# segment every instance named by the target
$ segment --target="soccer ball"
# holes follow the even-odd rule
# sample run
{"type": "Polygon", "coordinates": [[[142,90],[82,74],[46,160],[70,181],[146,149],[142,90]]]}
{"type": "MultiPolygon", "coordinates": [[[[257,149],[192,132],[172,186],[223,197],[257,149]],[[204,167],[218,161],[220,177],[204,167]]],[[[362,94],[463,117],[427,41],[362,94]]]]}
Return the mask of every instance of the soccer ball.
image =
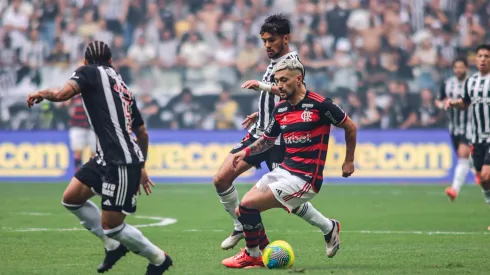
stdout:
{"type": "Polygon", "coordinates": [[[290,244],[286,242],[281,240],[277,240],[269,244],[263,251],[262,256],[262,260],[265,266],[269,269],[291,268],[294,262],[295,258],[294,252],[290,244]]]}

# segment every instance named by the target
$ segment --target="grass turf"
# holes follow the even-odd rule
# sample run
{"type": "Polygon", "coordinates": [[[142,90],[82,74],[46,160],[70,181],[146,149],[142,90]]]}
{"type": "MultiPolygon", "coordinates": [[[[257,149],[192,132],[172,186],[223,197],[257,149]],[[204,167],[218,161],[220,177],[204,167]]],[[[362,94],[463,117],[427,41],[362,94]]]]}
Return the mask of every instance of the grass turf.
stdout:
{"type": "MultiPolygon", "coordinates": [[[[489,251],[490,235],[485,231],[490,222],[490,214],[483,200],[479,186],[465,186],[461,195],[455,203],[448,203],[443,186],[425,185],[325,185],[320,194],[311,202],[325,215],[338,219],[342,224],[341,249],[334,259],[326,258],[323,235],[300,219],[281,210],[271,210],[262,215],[270,240],[282,239],[288,241],[294,249],[296,256],[295,269],[305,269],[304,274],[487,274],[490,269],[489,251]]],[[[81,228],[76,218],[65,210],[60,203],[65,184],[25,184],[3,183],[0,187],[0,274],[96,274],[95,270],[103,256],[103,244],[85,230],[17,232],[21,229],[32,228],[62,229],[81,228]]],[[[148,224],[156,221],[146,218],[137,218],[138,215],[145,216],[175,218],[177,222],[168,226],[140,228],[144,234],[173,257],[175,266],[168,274],[191,275],[248,274],[287,274],[290,270],[272,270],[260,269],[234,270],[223,268],[221,260],[238,252],[238,247],[230,251],[222,251],[219,246],[221,242],[232,230],[232,224],[227,213],[222,208],[212,185],[157,185],[152,196],[139,198],[137,215],[128,217],[128,222],[134,224],[148,224]]],[[[127,255],[108,274],[145,274],[146,260],[135,254],[127,255]]],[[[241,195],[251,186],[239,184],[238,188],[241,195]]],[[[95,197],[95,202],[99,205],[100,199],[95,197]]]]}

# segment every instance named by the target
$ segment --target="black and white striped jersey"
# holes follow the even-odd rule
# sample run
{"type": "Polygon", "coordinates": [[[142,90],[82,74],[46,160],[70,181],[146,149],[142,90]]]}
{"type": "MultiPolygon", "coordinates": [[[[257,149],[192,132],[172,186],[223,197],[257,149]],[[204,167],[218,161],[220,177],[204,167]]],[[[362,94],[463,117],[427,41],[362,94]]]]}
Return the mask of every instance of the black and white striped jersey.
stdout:
{"type": "MultiPolygon", "coordinates": [[[[449,123],[448,125],[451,135],[459,136],[463,135],[469,140],[471,140],[471,106],[469,109],[463,110],[452,108],[448,110],[448,115],[449,123]]],[[[454,76],[447,79],[441,86],[440,91],[439,100],[450,99],[457,99],[464,96],[463,87],[465,83],[467,78],[461,81],[456,77],[454,76]]]]}
{"type": "Polygon", "coordinates": [[[483,76],[478,72],[467,79],[464,85],[464,94],[463,99],[466,104],[471,104],[471,108],[470,113],[472,117],[472,144],[490,143],[490,74],[483,76]]]}
{"type": "Polygon", "coordinates": [[[137,144],[132,135],[132,131],[138,124],[142,125],[143,121],[135,103],[135,99],[120,76],[112,67],[89,65],[78,68],[71,77],[72,80],[77,82],[81,90],[81,94],[85,111],[87,115],[89,122],[97,137],[97,147],[98,163],[104,165],[107,163],[117,165],[122,165],[135,164],[144,162],[144,157],[140,148],[137,144]]]}
{"type": "MultiPolygon", "coordinates": [[[[271,118],[272,112],[276,104],[280,102],[280,97],[270,92],[265,91],[261,91],[259,100],[258,105],[258,117],[256,123],[250,128],[249,133],[256,138],[261,137],[267,126],[271,118]]],[[[262,81],[267,84],[275,85],[273,70],[276,64],[282,60],[287,59],[295,59],[300,60],[298,53],[296,51],[292,51],[276,59],[271,59],[270,63],[266,71],[263,76],[262,81]]],[[[281,138],[276,139],[276,145],[281,144],[281,138]]]]}

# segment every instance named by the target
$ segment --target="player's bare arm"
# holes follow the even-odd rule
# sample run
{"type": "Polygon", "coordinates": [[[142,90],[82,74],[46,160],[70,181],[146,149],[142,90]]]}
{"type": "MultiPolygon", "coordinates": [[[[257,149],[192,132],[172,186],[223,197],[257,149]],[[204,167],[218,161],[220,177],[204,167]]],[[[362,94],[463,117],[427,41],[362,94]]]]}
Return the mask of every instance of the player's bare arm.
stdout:
{"type": "MultiPolygon", "coordinates": [[[[143,124],[133,130],[135,134],[137,139],[137,143],[141,150],[143,154],[145,160],[147,159],[147,155],[149,142],[149,135],[147,130],[146,125],[143,124]]],[[[145,164],[144,162],[142,168],[143,166],[140,182],[140,186],[143,186],[144,192],[145,190],[146,195],[150,195],[152,193],[152,189],[155,185],[154,184],[149,177],[144,166],[145,164]]],[[[141,190],[138,190],[139,194],[141,195],[141,190]]]]}
{"type": "Polygon", "coordinates": [[[353,174],[355,169],[354,164],[354,159],[356,143],[357,130],[354,122],[350,118],[346,118],[346,121],[339,126],[339,127],[343,128],[345,133],[346,153],[345,159],[342,168],[343,174],[342,176],[346,178],[353,174]]]}
{"type": "Polygon", "coordinates": [[[252,155],[256,155],[264,152],[268,150],[273,147],[275,143],[275,139],[269,139],[262,137],[258,138],[254,143],[242,150],[233,155],[232,168],[232,169],[236,169],[237,165],[244,157],[252,155]]]}
{"type": "Polygon", "coordinates": [[[241,85],[241,88],[246,89],[250,89],[260,91],[266,91],[271,93],[275,95],[279,95],[279,90],[276,86],[259,81],[255,80],[248,80],[241,85]]]}
{"type": "Polygon", "coordinates": [[[249,115],[242,121],[242,125],[244,129],[247,129],[257,121],[258,116],[258,112],[255,112],[249,115]]]}
{"type": "Polygon", "coordinates": [[[81,92],[79,85],[74,80],[69,80],[63,87],[59,88],[49,88],[38,91],[29,95],[27,99],[27,104],[29,108],[36,104],[40,103],[45,99],[52,102],[61,102],[66,101],[70,99],[81,92]]]}
{"type": "Polygon", "coordinates": [[[451,108],[456,108],[462,110],[467,109],[469,105],[461,98],[459,98],[455,100],[454,99],[450,99],[446,101],[444,109],[447,110],[451,108]]]}

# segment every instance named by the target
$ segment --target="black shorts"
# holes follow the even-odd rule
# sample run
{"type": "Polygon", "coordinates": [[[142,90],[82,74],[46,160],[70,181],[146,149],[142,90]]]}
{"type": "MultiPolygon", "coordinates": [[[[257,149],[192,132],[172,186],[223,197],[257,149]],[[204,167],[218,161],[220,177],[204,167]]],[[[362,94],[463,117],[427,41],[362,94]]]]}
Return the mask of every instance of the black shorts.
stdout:
{"type": "Polygon", "coordinates": [[[456,135],[452,134],[450,135],[453,147],[456,152],[457,152],[460,144],[462,144],[471,145],[471,141],[464,135],[456,135]]]}
{"type": "Polygon", "coordinates": [[[102,191],[102,187],[103,177],[105,173],[105,167],[101,165],[97,164],[96,159],[92,158],[86,163],[76,172],[74,177],[78,179],[82,183],[92,189],[93,192],[101,197],[102,191]]]}
{"type": "Polygon", "coordinates": [[[474,167],[477,172],[481,172],[483,166],[486,165],[490,165],[490,143],[483,143],[479,144],[474,144],[472,147],[472,153],[473,163],[474,167]]]}
{"type": "MultiPolygon", "coordinates": [[[[275,145],[275,146],[263,153],[251,156],[248,156],[243,159],[246,163],[256,167],[258,170],[261,166],[261,163],[265,161],[267,166],[270,171],[279,166],[279,164],[283,161],[285,154],[285,145],[275,145]]],[[[253,137],[249,132],[240,142],[229,152],[233,154],[242,150],[250,145],[256,141],[257,139],[253,137]]]]}
{"type": "Polygon", "coordinates": [[[140,164],[125,165],[119,166],[111,164],[107,164],[103,178],[102,189],[102,210],[120,212],[126,214],[130,214],[136,212],[136,198],[140,182],[142,165],[140,164]]]}

